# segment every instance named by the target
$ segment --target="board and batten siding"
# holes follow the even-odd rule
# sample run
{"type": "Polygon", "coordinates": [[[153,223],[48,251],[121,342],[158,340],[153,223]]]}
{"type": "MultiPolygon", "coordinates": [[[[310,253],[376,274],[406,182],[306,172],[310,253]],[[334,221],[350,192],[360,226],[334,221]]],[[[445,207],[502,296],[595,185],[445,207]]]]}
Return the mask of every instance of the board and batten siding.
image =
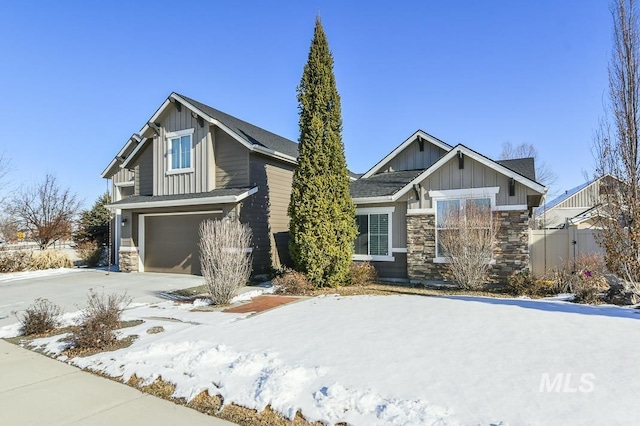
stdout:
{"type": "Polygon", "coordinates": [[[597,180],[560,203],[553,207],[556,208],[590,208],[597,204],[599,193],[598,189],[600,184],[600,180],[597,180]]]}
{"type": "MultiPolygon", "coordinates": [[[[500,191],[496,195],[496,205],[527,205],[527,195],[540,195],[537,192],[516,181],[515,186],[515,196],[509,196],[509,177],[465,155],[463,170],[459,168],[458,158],[454,157],[420,183],[421,187],[421,200],[419,208],[432,208],[431,200],[428,194],[430,190],[449,190],[492,187],[499,187],[500,191]]],[[[418,208],[414,201],[410,204],[412,208],[418,208]]]]}
{"type": "Polygon", "coordinates": [[[153,195],[153,144],[148,144],[139,155],[137,160],[134,165],[135,171],[135,188],[134,195],[153,195]]]}
{"type": "Polygon", "coordinates": [[[156,120],[160,123],[159,135],[154,136],[153,163],[154,167],[153,186],[153,195],[167,195],[206,192],[214,189],[212,173],[215,169],[213,150],[213,142],[210,127],[205,121],[202,128],[196,118],[192,117],[190,110],[182,105],[180,112],[173,105],[156,120]],[[167,133],[180,131],[193,128],[192,143],[192,163],[193,171],[184,173],[166,174],[169,167],[168,160],[169,142],[166,137],[167,133]]]}
{"type": "Polygon", "coordinates": [[[415,141],[410,144],[397,155],[380,168],[380,172],[385,172],[409,170],[427,169],[439,159],[446,154],[446,151],[426,141],[423,142],[424,146],[423,151],[420,151],[418,141],[415,141]]]}
{"type": "Polygon", "coordinates": [[[215,184],[217,188],[243,187],[249,185],[249,150],[221,129],[216,128],[214,134],[214,148],[216,161],[215,166],[215,184]]]}

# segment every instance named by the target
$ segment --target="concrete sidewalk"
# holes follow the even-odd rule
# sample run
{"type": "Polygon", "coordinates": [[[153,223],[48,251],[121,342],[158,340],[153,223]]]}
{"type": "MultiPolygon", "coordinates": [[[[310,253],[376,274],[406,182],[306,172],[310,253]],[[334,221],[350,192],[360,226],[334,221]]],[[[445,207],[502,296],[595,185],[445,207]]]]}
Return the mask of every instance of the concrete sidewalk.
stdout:
{"type": "Polygon", "coordinates": [[[232,425],[234,424],[141,392],[126,385],[85,372],[77,368],[0,340],[0,424],[12,425],[150,425],[150,426],[187,424],[192,425],[232,425]]]}

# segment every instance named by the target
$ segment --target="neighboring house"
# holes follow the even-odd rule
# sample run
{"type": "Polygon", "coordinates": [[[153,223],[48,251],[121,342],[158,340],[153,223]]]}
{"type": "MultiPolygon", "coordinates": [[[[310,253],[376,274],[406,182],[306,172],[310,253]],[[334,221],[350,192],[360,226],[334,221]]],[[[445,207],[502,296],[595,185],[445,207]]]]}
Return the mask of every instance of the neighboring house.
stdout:
{"type": "Polygon", "coordinates": [[[357,221],[360,233],[356,241],[354,260],[371,261],[381,277],[418,281],[442,280],[446,259],[438,245],[438,236],[442,229],[442,215],[453,208],[460,209],[470,202],[489,204],[500,221],[499,241],[492,260],[493,265],[491,273],[494,280],[504,282],[510,274],[529,266],[528,223],[533,209],[539,205],[547,189],[535,180],[535,171],[533,158],[497,161],[492,160],[463,145],[452,146],[420,130],[412,135],[360,178],[351,184],[351,193],[357,208],[357,221]]]}
{"type": "Polygon", "coordinates": [[[198,228],[202,220],[236,217],[251,227],[253,234],[253,261],[254,273],[268,272],[270,268],[288,262],[288,207],[292,176],[298,153],[298,144],[182,95],[172,93],[136,135],[132,135],[101,175],[112,182],[112,202],[109,206],[115,213],[115,236],[117,257],[120,269],[126,271],[146,271],[200,274],[198,228]]]}
{"type": "Polygon", "coordinates": [[[563,194],[548,202],[535,210],[536,222],[537,228],[558,229],[576,225],[578,229],[597,227],[599,218],[597,207],[600,202],[600,187],[603,182],[603,177],[587,182],[567,191],[563,194]]]}

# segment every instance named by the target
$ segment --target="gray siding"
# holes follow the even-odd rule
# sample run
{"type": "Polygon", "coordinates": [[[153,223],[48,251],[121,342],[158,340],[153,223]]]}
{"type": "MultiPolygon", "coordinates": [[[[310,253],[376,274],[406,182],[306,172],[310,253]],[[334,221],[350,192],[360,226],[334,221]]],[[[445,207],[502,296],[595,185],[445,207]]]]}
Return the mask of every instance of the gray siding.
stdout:
{"type": "Polygon", "coordinates": [[[139,156],[135,164],[135,195],[153,195],[153,144],[147,144],[147,145],[139,156]]]}
{"type": "Polygon", "coordinates": [[[216,188],[239,187],[248,186],[250,177],[249,166],[249,150],[222,130],[216,127],[214,135],[216,164],[215,165],[215,182],[216,188]]]}
{"type": "MultiPolygon", "coordinates": [[[[515,196],[509,196],[508,186],[510,178],[493,169],[466,156],[464,163],[464,169],[459,169],[457,156],[453,158],[428,177],[421,183],[422,191],[422,201],[420,208],[432,208],[428,192],[432,190],[446,190],[491,187],[501,188],[496,196],[496,205],[527,205],[527,195],[539,195],[538,193],[516,181],[515,186],[515,196]]],[[[410,197],[414,199],[415,195],[410,193],[410,197]]],[[[418,207],[412,203],[412,208],[418,207]]]]}
{"type": "Polygon", "coordinates": [[[393,253],[394,261],[392,262],[370,262],[375,268],[377,273],[380,278],[405,279],[408,279],[407,266],[407,253],[393,253]]]}
{"type": "Polygon", "coordinates": [[[120,168],[118,172],[114,174],[111,178],[114,184],[117,183],[129,182],[133,180],[134,178],[134,172],[130,170],[120,168]]]}
{"type": "Polygon", "coordinates": [[[446,151],[424,140],[424,150],[420,152],[418,141],[415,141],[410,144],[401,152],[381,167],[380,172],[425,169],[429,167],[446,154],[446,151]]]}
{"type": "Polygon", "coordinates": [[[135,175],[133,171],[126,169],[119,169],[111,178],[111,193],[114,201],[119,201],[117,200],[123,199],[133,194],[133,187],[122,187],[115,184],[121,183],[135,181],[135,175]]]}
{"type": "Polygon", "coordinates": [[[250,184],[258,186],[258,191],[253,195],[243,201],[240,218],[243,223],[247,223],[251,228],[252,232],[253,258],[253,265],[254,273],[264,273],[269,272],[271,265],[271,252],[269,218],[269,195],[267,187],[266,164],[262,158],[254,154],[251,156],[250,173],[250,184]]]}
{"type": "Polygon", "coordinates": [[[290,200],[294,166],[272,160],[266,160],[271,163],[266,164],[267,186],[269,194],[269,211],[271,254],[271,260],[274,266],[278,267],[284,265],[292,266],[292,262],[290,257],[288,248],[289,236],[289,223],[288,208],[290,200]]]}
{"type": "Polygon", "coordinates": [[[160,124],[160,134],[153,137],[153,170],[153,195],[164,195],[205,192],[214,189],[212,186],[213,180],[210,175],[214,169],[213,148],[213,143],[207,122],[201,127],[192,115],[190,110],[183,106],[179,113],[173,104],[158,120],[160,124]],[[167,174],[168,166],[168,154],[169,144],[165,134],[169,132],[174,132],[188,129],[195,129],[192,138],[193,150],[192,162],[193,172],[174,174],[167,174]]]}
{"type": "Polygon", "coordinates": [[[399,248],[403,249],[407,247],[406,238],[406,221],[407,203],[402,201],[398,202],[381,204],[374,204],[358,205],[357,208],[363,209],[367,208],[386,207],[395,207],[394,211],[392,214],[392,248],[399,248]]]}

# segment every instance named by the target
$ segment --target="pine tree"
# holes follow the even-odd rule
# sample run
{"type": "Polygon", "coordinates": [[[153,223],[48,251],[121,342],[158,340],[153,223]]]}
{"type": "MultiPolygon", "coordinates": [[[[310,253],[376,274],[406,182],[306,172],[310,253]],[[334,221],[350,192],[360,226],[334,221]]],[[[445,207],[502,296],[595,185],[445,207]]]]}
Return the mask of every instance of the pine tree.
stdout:
{"type": "Polygon", "coordinates": [[[340,100],[333,71],[333,58],[320,19],[317,18],[308,58],[297,93],[299,105],[299,123],[300,131],[298,164],[294,172],[289,214],[290,218],[290,250],[297,269],[306,273],[315,286],[336,286],[348,282],[354,242],[357,232],[355,221],[355,208],[349,193],[349,179],[341,136],[342,124],[340,100]]]}
{"type": "Polygon", "coordinates": [[[85,210],[81,212],[78,224],[78,229],[73,239],[77,242],[89,241],[97,243],[99,247],[107,243],[109,230],[110,212],[105,206],[111,202],[110,194],[106,192],[98,198],[90,210],[85,210]]]}

